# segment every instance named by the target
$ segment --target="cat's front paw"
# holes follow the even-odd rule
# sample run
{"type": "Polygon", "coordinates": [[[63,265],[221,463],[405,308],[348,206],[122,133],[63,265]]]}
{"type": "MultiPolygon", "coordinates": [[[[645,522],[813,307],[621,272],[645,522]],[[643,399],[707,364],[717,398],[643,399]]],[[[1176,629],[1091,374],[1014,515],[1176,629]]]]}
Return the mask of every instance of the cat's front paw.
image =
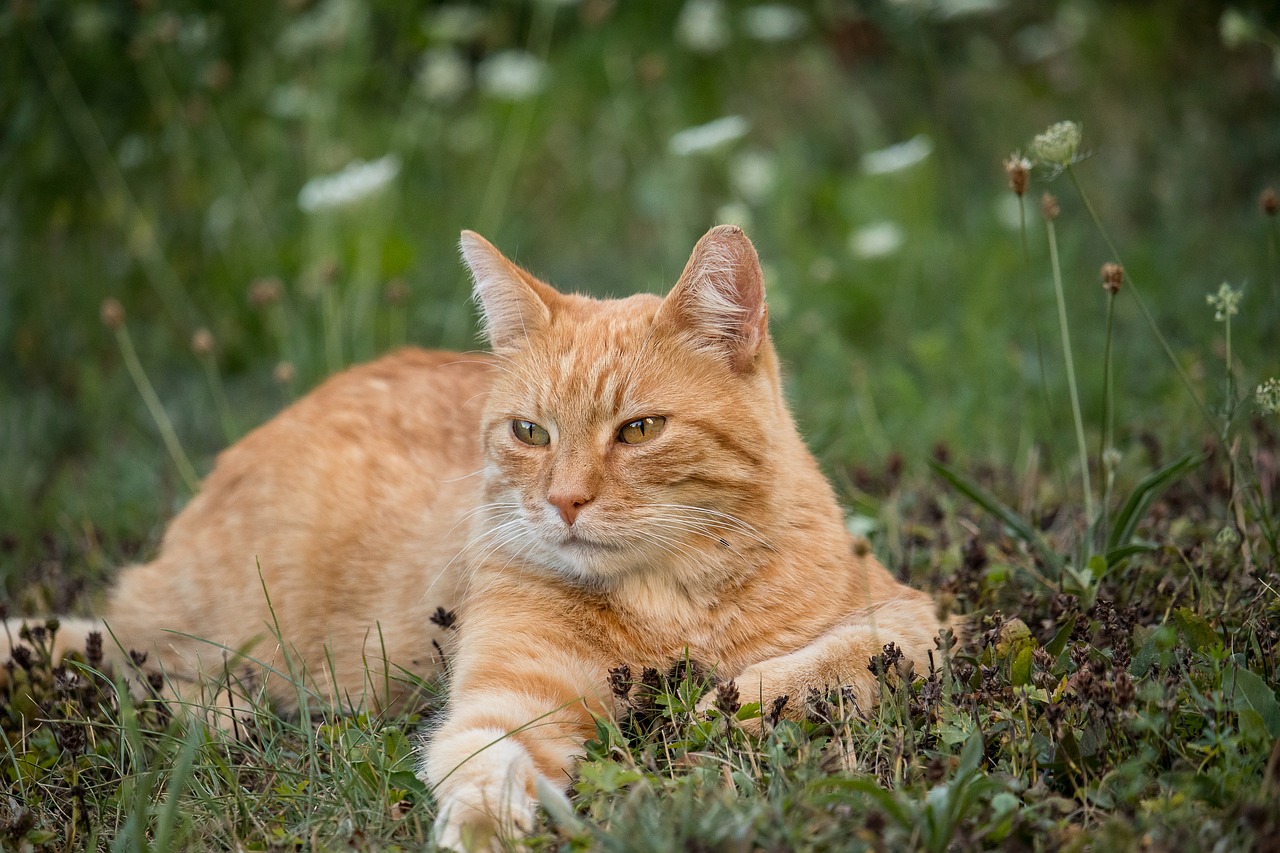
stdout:
{"type": "MultiPolygon", "coordinates": [[[[462,757],[462,761],[438,776],[434,793],[439,813],[435,825],[435,839],[438,847],[463,853],[504,850],[510,842],[529,834],[535,826],[534,784],[537,772],[527,751],[512,739],[478,744],[478,751],[462,757]]],[[[440,760],[442,756],[431,757],[432,764],[440,760]]]]}

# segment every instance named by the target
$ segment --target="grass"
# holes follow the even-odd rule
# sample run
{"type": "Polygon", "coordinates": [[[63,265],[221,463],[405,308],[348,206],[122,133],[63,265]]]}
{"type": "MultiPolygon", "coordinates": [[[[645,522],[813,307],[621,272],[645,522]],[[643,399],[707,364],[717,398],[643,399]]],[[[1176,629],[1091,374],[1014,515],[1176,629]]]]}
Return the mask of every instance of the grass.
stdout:
{"type": "MultiPolygon", "coordinates": [[[[697,674],[632,673],[624,719],[602,721],[568,802],[549,791],[535,849],[1276,849],[1279,761],[1276,417],[1254,402],[1252,389],[1279,373],[1274,336],[1280,313],[1275,217],[1258,210],[1259,193],[1277,177],[1274,11],[1027,3],[962,14],[952,4],[801,8],[804,29],[783,41],[759,41],[737,7],[587,1],[420,9],[395,3],[301,2],[244,12],[186,3],[105,7],[55,1],[9,4],[0,25],[0,482],[0,579],[15,612],[83,612],[122,562],[145,558],[218,449],[335,370],[403,342],[473,347],[473,317],[454,247],[460,228],[474,228],[561,287],[616,295],[670,284],[698,234],[725,217],[745,224],[765,261],[773,330],[807,437],[886,564],[982,624],[972,645],[938,652],[936,672],[906,673],[882,656],[883,702],[856,710],[840,695],[804,697],[807,721],[769,725],[758,739],[728,719],[694,720],[697,674]],[[1060,118],[1083,122],[1084,140],[1070,161],[1041,165],[1019,211],[1000,164],[1060,118]],[[387,165],[391,179],[337,205],[302,208],[299,190],[358,161],[387,165]],[[745,136],[683,156],[668,145],[675,133],[729,114],[747,120],[745,136]],[[728,41],[712,50],[689,27],[690,9],[724,13],[728,41]],[[1240,313],[1219,324],[1205,300],[1225,280],[1241,293],[1240,313]],[[1052,246],[1030,221],[1043,191],[1058,196],[1052,246]],[[123,307],[125,327],[104,328],[98,315],[108,297],[123,307]],[[1099,286],[1104,262],[1125,266],[1117,295],[1099,286]],[[541,68],[541,89],[520,95],[521,68],[541,68]],[[525,58],[503,90],[500,58],[525,58]]],[[[7,849],[421,849],[427,842],[432,800],[412,774],[412,734],[432,707],[395,719],[364,715],[285,720],[255,708],[247,739],[185,725],[153,698],[132,702],[88,662],[59,669],[38,653],[13,662],[1,709],[0,847],[7,849]]]]}

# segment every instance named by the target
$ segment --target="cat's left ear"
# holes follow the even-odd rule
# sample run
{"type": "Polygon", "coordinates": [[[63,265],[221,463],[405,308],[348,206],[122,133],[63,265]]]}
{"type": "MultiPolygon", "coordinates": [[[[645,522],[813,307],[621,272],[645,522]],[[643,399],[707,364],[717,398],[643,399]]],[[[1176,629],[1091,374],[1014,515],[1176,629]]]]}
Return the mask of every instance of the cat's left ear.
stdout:
{"type": "Polygon", "coordinates": [[[750,372],[767,338],[768,321],[761,266],[755,249],[740,227],[722,224],[710,230],[697,244],[679,280],[660,307],[655,323],[674,325],[695,347],[722,355],[737,372],[750,372]]]}
{"type": "Polygon", "coordinates": [[[517,346],[550,323],[551,306],[558,295],[556,291],[506,258],[499,250],[474,231],[462,231],[460,250],[473,278],[475,299],[481,310],[485,334],[495,351],[517,346]]]}

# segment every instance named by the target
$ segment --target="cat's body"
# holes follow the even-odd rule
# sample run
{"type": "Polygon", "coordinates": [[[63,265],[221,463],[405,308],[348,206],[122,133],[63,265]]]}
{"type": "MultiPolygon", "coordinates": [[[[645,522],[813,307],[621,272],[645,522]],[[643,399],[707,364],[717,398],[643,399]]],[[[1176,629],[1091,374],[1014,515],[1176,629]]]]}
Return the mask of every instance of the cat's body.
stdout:
{"type": "MultiPolygon", "coordinates": [[[[346,705],[384,705],[405,699],[415,678],[437,676],[448,659],[448,708],[425,749],[423,772],[439,803],[438,839],[448,847],[485,846],[529,828],[538,776],[564,784],[597,716],[614,713],[607,673],[619,664],[664,669],[687,657],[735,680],[745,702],[789,694],[796,709],[809,689],[849,683],[866,708],[877,698],[867,659],[892,640],[923,668],[941,623],[929,598],[898,583],[845,529],[833,493],[800,438],[785,404],[767,324],[759,262],[742,231],[722,226],[703,238],[671,295],[602,301],[560,294],[513,265],[476,235],[464,234],[463,253],[473,273],[494,356],[403,351],[337,376],[223,454],[199,494],[171,525],[155,562],[125,570],[104,617],[123,647],[146,650],[176,684],[197,684],[227,667],[225,650],[241,650],[279,672],[301,673],[320,698],[346,705]],[[457,614],[456,626],[433,616],[440,609],[457,614]]],[[[258,672],[273,700],[290,709],[298,695],[287,679],[258,672]]]]}

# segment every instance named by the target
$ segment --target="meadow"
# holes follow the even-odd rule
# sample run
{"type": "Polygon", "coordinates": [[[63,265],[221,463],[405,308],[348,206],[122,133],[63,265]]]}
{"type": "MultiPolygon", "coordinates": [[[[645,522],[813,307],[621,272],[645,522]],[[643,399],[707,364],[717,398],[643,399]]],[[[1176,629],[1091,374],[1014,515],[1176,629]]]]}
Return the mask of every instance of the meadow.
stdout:
{"type": "MultiPolygon", "coordinates": [[[[713,720],[692,713],[707,680],[699,672],[633,673],[615,686],[630,713],[601,723],[568,798],[548,794],[534,850],[1280,850],[1280,512],[1280,15],[1267,3],[944,0],[810,4],[581,0],[422,5],[393,0],[291,0],[278,4],[10,2],[0,15],[0,598],[9,613],[87,613],[120,566],[153,554],[166,520],[190,498],[218,451],[332,373],[404,343],[469,350],[480,345],[456,238],[473,228],[534,272],[565,289],[612,296],[670,286],[698,236],[718,221],[743,225],[764,260],[772,326],[798,420],[862,533],[890,568],[976,621],[968,643],[941,642],[931,672],[909,672],[889,649],[867,663],[884,685],[877,709],[852,708],[841,692],[803,697],[806,721],[792,724],[725,691],[713,720]],[[764,715],[765,735],[750,737],[735,719],[764,715]]],[[[190,724],[152,697],[129,698],[87,658],[58,668],[42,653],[52,622],[12,662],[0,698],[0,849],[55,851],[424,849],[434,811],[429,791],[413,776],[413,733],[433,711],[282,719],[262,707],[240,739],[190,724]]]]}

